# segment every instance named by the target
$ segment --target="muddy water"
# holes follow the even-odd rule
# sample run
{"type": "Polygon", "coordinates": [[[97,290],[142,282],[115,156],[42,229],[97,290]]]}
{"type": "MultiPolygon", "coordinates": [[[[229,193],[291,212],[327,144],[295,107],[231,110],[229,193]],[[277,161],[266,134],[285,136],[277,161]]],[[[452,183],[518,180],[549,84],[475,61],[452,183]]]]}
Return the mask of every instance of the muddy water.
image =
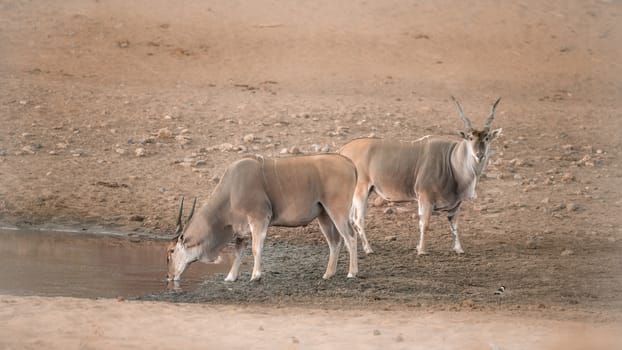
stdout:
{"type": "Polygon", "coordinates": [[[125,237],[87,235],[78,233],[7,231],[0,231],[0,294],[89,297],[131,297],[164,290],[168,288],[192,289],[199,285],[209,274],[228,272],[228,264],[214,265],[194,263],[185,271],[179,285],[174,286],[166,282],[165,241],[129,239],[125,237]]]}

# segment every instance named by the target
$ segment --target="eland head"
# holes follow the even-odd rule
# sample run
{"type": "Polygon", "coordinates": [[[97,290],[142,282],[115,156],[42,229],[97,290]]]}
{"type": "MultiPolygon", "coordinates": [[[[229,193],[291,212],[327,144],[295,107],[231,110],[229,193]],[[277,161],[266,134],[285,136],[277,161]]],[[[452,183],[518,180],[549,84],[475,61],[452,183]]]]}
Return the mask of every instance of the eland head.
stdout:
{"type": "Polygon", "coordinates": [[[495,110],[501,98],[498,98],[492,105],[490,113],[485,122],[484,127],[482,130],[473,129],[470,120],[464,113],[459,102],[452,96],[451,97],[465,125],[465,129],[463,131],[459,131],[459,135],[468,143],[471,155],[476,163],[480,164],[488,158],[490,144],[495,138],[501,134],[502,128],[491,130],[490,129],[494,116],[495,110]]]}
{"type": "Polygon", "coordinates": [[[167,271],[168,269],[167,280],[179,280],[180,276],[190,263],[198,260],[200,254],[198,246],[192,247],[186,247],[184,243],[184,232],[191,220],[194,213],[196,202],[196,198],[194,199],[191,211],[183,224],[182,223],[182,216],[184,199],[182,198],[177,217],[175,236],[167,244],[166,249],[167,271]]]}

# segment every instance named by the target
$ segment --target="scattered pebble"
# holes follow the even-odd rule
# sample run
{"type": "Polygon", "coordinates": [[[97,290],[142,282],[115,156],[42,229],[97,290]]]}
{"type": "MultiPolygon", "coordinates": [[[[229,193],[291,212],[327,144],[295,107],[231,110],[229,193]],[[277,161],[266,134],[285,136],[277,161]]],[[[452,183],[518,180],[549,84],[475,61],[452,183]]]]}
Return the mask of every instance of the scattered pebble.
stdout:
{"type": "Polygon", "coordinates": [[[135,151],[135,155],[138,157],[142,157],[146,156],[146,152],[144,148],[137,148],[135,151]]]}
{"type": "Polygon", "coordinates": [[[126,152],[126,150],[121,148],[117,148],[116,147],[115,152],[121,155],[125,154],[126,152]]]}
{"type": "Polygon", "coordinates": [[[172,133],[170,129],[166,128],[162,128],[157,131],[157,138],[162,139],[172,138],[172,133]]]}
{"type": "Polygon", "coordinates": [[[191,142],[191,138],[189,136],[185,135],[177,135],[176,137],[175,135],[175,140],[181,145],[186,145],[190,143],[191,142]]]}
{"type": "Polygon", "coordinates": [[[402,334],[398,334],[396,338],[395,337],[395,341],[399,343],[399,342],[403,342],[404,340],[403,336],[402,334]]]}
{"type": "Polygon", "coordinates": [[[566,249],[562,251],[560,255],[563,256],[568,256],[574,254],[574,251],[569,249],[566,249]]]}
{"type": "Polygon", "coordinates": [[[475,302],[471,299],[467,299],[462,302],[462,307],[474,308],[475,306],[475,302]]]}
{"type": "Polygon", "coordinates": [[[374,199],[373,204],[374,207],[381,207],[386,204],[386,202],[383,198],[378,196],[374,199]]]}
{"type": "Polygon", "coordinates": [[[291,154],[298,155],[296,154],[301,154],[302,152],[298,146],[292,146],[289,150],[288,152],[291,154]]]}
{"type": "Polygon", "coordinates": [[[243,137],[243,141],[246,143],[251,143],[255,141],[255,136],[252,134],[248,134],[243,137]]]}
{"type": "Polygon", "coordinates": [[[34,150],[33,146],[29,145],[22,147],[22,149],[21,149],[24,153],[31,154],[35,154],[35,150],[34,150]]]}
{"type": "Polygon", "coordinates": [[[575,176],[571,173],[564,173],[561,178],[561,181],[564,182],[571,182],[575,180],[575,176]]]}
{"type": "Polygon", "coordinates": [[[566,209],[568,212],[572,212],[577,211],[581,208],[580,207],[577,203],[571,202],[566,204],[566,209]]]}
{"type": "Polygon", "coordinates": [[[132,215],[129,217],[129,221],[142,222],[145,220],[145,217],[141,215],[132,215]]]}
{"type": "Polygon", "coordinates": [[[381,332],[379,330],[375,329],[373,332],[374,337],[375,336],[377,336],[381,335],[381,332]]]}
{"type": "Polygon", "coordinates": [[[383,213],[389,215],[394,213],[394,211],[392,207],[387,207],[389,208],[384,209],[383,213]]]}
{"type": "Polygon", "coordinates": [[[526,248],[529,249],[537,249],[537,243],[535,239],[528,239],[526,242],[526,248]]]}

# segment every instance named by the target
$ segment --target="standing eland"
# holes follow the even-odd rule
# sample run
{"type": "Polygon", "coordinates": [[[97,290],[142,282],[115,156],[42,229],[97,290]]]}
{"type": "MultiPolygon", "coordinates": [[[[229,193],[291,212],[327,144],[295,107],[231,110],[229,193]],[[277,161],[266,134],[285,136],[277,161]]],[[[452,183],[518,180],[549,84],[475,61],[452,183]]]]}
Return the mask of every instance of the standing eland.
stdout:
{"type": "Polygon", "coordinates": [[[360,236],[366,253],[373,252],[366,238],[364,227],[368,197],[372,190],[386,200],[395,202],[418,201],[420,238],[417,247],[418,255],[426,254],[424,239],[431,215],[443,213],[447,215],[453,239],[453,250],[459,254],[465,253],[459,239],[456,215],[463,200],[476,198],[475,189],[479,178],[485,168],[489,155],[489,145],[501,133],[502,129],[489,130],[500,98],[495,101],[482,131],[473,129],[470,120],[464,113],[458,101],[451,96],[465,125],[465,130],[459,132],[462,141],[449,140],[438,137],[426,136],[412,142],[402,142],[371,138],[364,138],[353,140],[342,147],[339,153],[351,159],[357,168],[358,179],[352,205],[354,227],[360,236]]]}
{"type": "Polygon", "coordinates": [[[205,204],[193,216],[194,206],[183,226],[181,219],[183,207],[183,199],[178,213],[176,235],[167,247],[168,280],[178,280],[188,265],[196,261],[211,263],[220,262],[220,253],[229,241],[235,241],[235,258],[225,281],[235,281],[238,276],[243,253],[247,239],[251,237],[254,262],[251,280],[259,280],[261,276],[261,253],[269,226],[293,227],[306,225],[316,218],[329,246],[329,257],[324,279],[330,279],[336,272],[338,256],[342,238],[350,256],[348,277],[355,277],[358,271],[356,236],[351,228],[351,206],[357,178],[356,168],[350,160],[338,154],[317,155],[270,159],[261,157],[245,158],[231,164],[205,204]]]}

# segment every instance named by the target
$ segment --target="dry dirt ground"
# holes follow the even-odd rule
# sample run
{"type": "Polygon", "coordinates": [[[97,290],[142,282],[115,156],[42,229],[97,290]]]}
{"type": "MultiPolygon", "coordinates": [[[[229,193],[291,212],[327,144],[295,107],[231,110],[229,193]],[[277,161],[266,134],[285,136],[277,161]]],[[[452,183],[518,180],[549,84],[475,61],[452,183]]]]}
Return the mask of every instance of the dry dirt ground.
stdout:
{"type": "Polygon", "coordinates": [[[428,237],[429,256],[415,256],[416,204],[385,204],[368,210],[367,233],[376,254],[361,257],[359,279],[345,280],[345,254],[341,257],[338,275],[331,281],[320,280],[329,251],[315,224],[299,229],[271,229],[268,238],[264,281],[249,284],[247,272],[239,283],[225,284],[218,274],[197,290],[152,294],[146,299],[234,304],[238,303],[364,310],[444,310],[460,314],[509,312],[547,319],[620,322],[622,313],[621,194],[622,3],[615,1],[369,1],[209,2],[189,0],[172,3],[165,1],[68,0],[61,2],[0,0],[0,221],[6,225],[71,227],[121,231],[145,237],[171,234],[176,208],[182,195],[206,200],[227,164],[246,155],[280,156],[336,150],[350,139],[367,135],[408,141],[429,134],[452,135],[463,126],[448,96],[456,95],[475,125],[481,125],[495,97],[502,96],[493,126],[504,128],[503,136],[493,144],[489,167],[478,187],[478,200],[464,204],[459,220],[465,256],[451,254],[449,229],[444,218],[434,218],[428,237]],[[507,287],[502,297],[492,294],[501,284],[507,287]]]}

